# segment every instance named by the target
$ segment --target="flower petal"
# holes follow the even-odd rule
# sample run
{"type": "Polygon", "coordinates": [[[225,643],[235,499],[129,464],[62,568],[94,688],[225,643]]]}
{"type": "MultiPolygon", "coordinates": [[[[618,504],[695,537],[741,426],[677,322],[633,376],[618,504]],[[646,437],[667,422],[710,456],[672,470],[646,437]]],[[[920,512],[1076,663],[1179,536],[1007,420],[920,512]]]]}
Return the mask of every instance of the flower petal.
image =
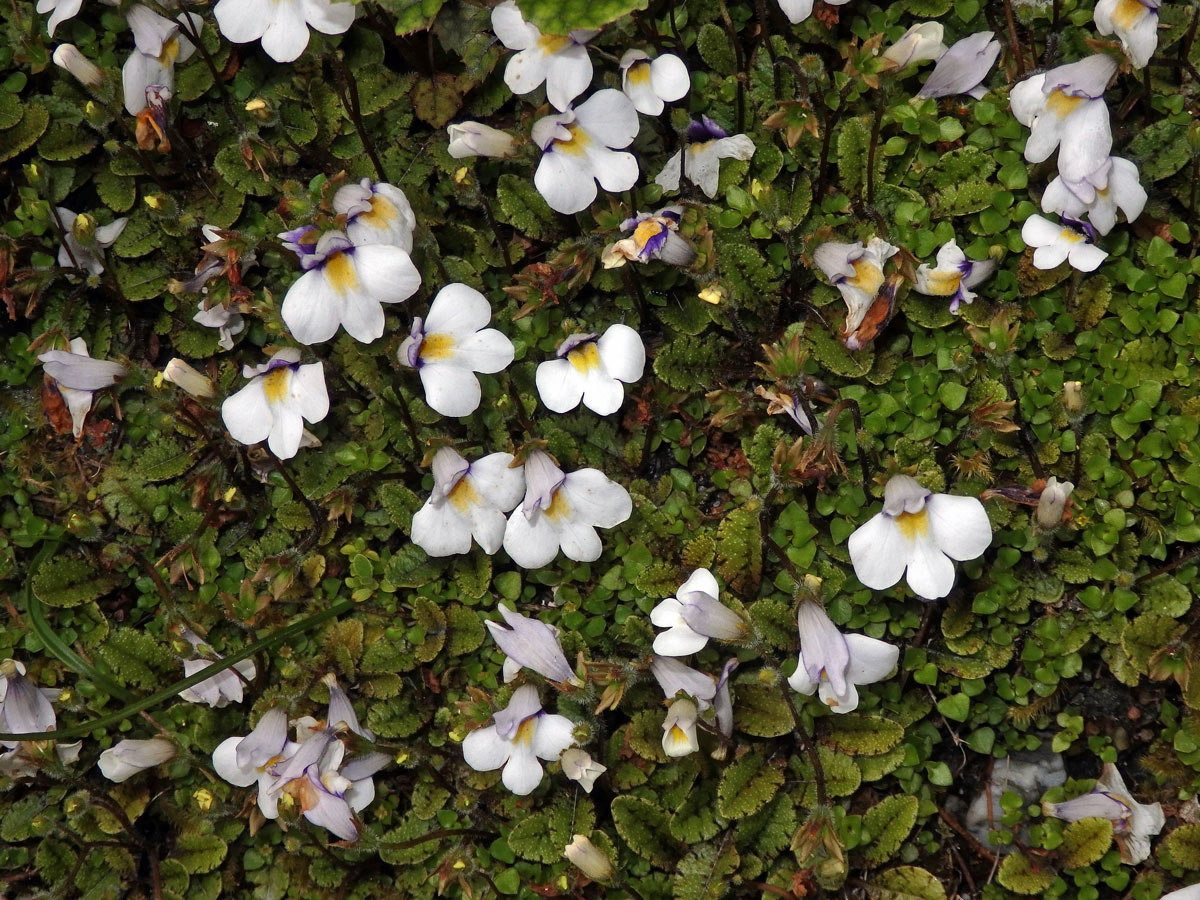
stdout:
{"type": "Polygon", "coordinates": [[[927,499],[926,507],[933,538],[940,550],[951,558],[957,560],[970,560],[979,557],[991,543],[992,535],[991,525],[984,506],[977,498],[944,494],[934,494],[927,499]]]}
{"type": "Polygon", "coordinates": [[[894,518],[881,512],[870,519],[849,536],[847,547],[856,576],[864,586],[877,590],[885,590],[899,581],[908,562],[907,543],[894,518]]]}

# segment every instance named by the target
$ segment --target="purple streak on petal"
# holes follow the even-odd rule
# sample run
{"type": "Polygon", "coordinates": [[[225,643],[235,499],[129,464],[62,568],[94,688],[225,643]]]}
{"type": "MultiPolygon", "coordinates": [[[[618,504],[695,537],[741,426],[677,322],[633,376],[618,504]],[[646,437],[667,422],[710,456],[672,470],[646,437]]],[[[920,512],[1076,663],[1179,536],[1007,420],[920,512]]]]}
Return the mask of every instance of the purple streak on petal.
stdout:
{"type": "Polygon", "coordinates": [[[703,115],[700,121],[692,121],[687,130],[687,137],[689,142],[696,143],[727,137],[728,133],[709,117],[703,115]]]}
{"type": "Polygon", "coordinates": [[[563,358],[570,352],[582,344],[597,338],[597,333],[589,333],[587,334],[575,334],[568,337],[562,341],[556,350],[556,357],[563,358]]]}

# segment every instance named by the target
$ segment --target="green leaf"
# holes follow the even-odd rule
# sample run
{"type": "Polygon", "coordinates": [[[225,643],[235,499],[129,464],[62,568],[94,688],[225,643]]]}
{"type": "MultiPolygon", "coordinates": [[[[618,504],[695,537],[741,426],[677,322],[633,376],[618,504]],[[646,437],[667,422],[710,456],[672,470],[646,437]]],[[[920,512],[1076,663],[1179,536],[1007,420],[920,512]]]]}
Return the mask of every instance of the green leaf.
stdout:
{"type": "Polygon", "coordinates": [[[23,112],[19,99],[13,94],[6,90],[0,90],[0,130],[11,128],[20,122],[23,112]]]}
{"type": "Polygon", "coordinates": [[[169,275],[161,259],[131,264],[118,260],[113,261],[112,268],[125,299],[132,301],[142,301],[158,297],[166,291],[169,275]]]}
{"type": "Polygon", "coordinates": [[[445,4],[445,0],[380,0],[380,6],[392,13],[396,19],[395,34],[404,35],[429,28],[441,7],[445,4]]]}
{"type": "Polygon", "coordinates": [[[682,803],[671,816],[669,827],[672,835],[682,843],[689,846],[710,839],[720,831],[722,826],[716,815],[716,786],[711,779],[704,778],[696,780],[687,792],[682,803]]]}
{"type": "Polygon", "coordinates": [[[513,852],[523,858],[547,864],[554,864],[563,858],[563,848],[570,843],[574,833],[588,833],[593,829],[595,822],[594,810],[591,801],[585,796],[576,801],[574,797],[559,796],[546,808],[522,817],[509,834],[507,841],[513,852]]]}
{"type": "Polygon", "coordinates": [[[163,675],[169,672],[173,674],[179,671],[180,664],[172,653],[144,630],[122,627],[113,631],[108,640],[97,649],[97,654],[111,668],[121,681],[136,684],[147,689],[160,687],[163,683],[163,675]]]}
{"type": "Polygon", "coordinates": [[[1096,817],[1089,817],[1078,820],[1067,825],[1063,832],[1062,844],[1059,849],[1061,860],[1065,867],[1073,869],[1090,865],[1102,858],[1112,844],[1113,834],[1113,823],[1108,819],[1096,817]]]}
{"type": "Polygon", "coordinates": [[[1191,870],[1200,870],[1200,824],[1185,824],[1171,831],[1164,840],[1164,848],[1172,861],[1184,868],[1191,870]]]}
{"type": "Polygon", "coordinates": [[[52,161],[64,161],[78,159],[94,148],[97,142],[97,136],[89,130],[61,122],[52,124],[38,142],[38,152],[44,159],[52,161]]]}
{"type": "Polygon", "coordinates": [[[944,888],[937,878],[925,869],[913,866],[901,866],[877,874],[872,881],[867,884],[867,892],[871,900],[946,900],[947,895],[944,888]]]}
{"type": "Polygon", "coordinates": [[[129,211],[132,207],[136,199],[136,180],[131,177],[116,175],[109,171],[101,171],[94,174],[93,183],[102,202],[116,213],[123,213],[129,211]]]}
{"type": "Polygon", "coordinates": [[[772,800],[785,778],[782,765],[773,760],[768,761],[759,753],[749,752],[728,766],[722,776],[718,791],[718,811],[723,817],[731,819],[743,818],[757,811],[772,800]]]}
{"type": "Polygon", "coordinates": [[[737,684],[734,689],[735,695],[735,724],[739,731],[759,737],[774,737],[790,733],[796,727],[791,713],[780,694],[779,688],[760,684],[737,684]]]}
{"type": "Polygon", "coordinates": [[[491,583],[492,575],[492,564],[490,556],[482,552],[476,552],[454,567],[454,574],[455,580],[463,596],[472,599],[479,599],[485,595],[491,583]]]}
{"type": "Polygon", "coordinates": [[[90,561],[80,558],[56,557],[38,570],[33,580],[33,591],[40,600],[50,606],[61,608],[77,607],[106,595],[126,580],[124,576],[114,573],[101,573],[90,561]]]}
{"type": "Polygon", "coordinates": [[[23,114],[19,122],[11,127],[0,130],[0,162],[10,159],[32,146],[46,130],[50,119],[49,113],[43,105],[32,103],[23,107],[23,114]]]}
{"type": "Polygon", "coordinates": [[[849,714],[831,717],[820,740],[831,747],[849,754],[878,755],[886,752],[899,744],[904,735],[904,728],[897,723],[880,717],[849,714]]]}
{"type": "Polygon", "coordinates": [[[1188,140],[1188,125],[1165,119],[1140,129],[1126,148],[1127,155],[1137,164],[1140,174],[1145,180],[1158,181],[1175,174],[1188,163],[1192,155],[1188,140]]]}
{"type": "Polygon", "coordinates": [[[700,27],[696,41],[696,48],[704,61],[715,73],[725,76],[732,75],[736,70],[736,58],[727,33],[723,28],[709,21],[700,27]]]}
{"type": "Polygon", "coordinates": [[[675,861],[675,842],[670,833],[668,814],[660,807],[649,801],[632,795],[621,795],[612,800],[611,809],[613,821],[618,833],[635,853],[660,868],[670,869],[675,861]]]}
{"type": "Polygon", "coordinates": [[[459,605],[453,605],[445,610],[448,630],[447,649],[452,656],[460,656],[472,652],[482,644],[485,636],[485,628],[478,614],[472,610],[459,605]]]}
{"type": "Polygon", "coordinates": [[[1005,856],[997,873],[997,879],[1001,885],[1017,894],[1028,895],[1037,895],[1043,893],[1055,879],[1055,871],[1047,865],[1032,860],[1021,851],[1015,850],[1005,856]]]}
{"type": "Polygon", "coordinates": [[[732,876],[737,872],[740,864],[739,854],[732,842],[718,842],[718,844],[705,844],[692,848],[686,857],[680,861],[676,876],[673,881],[673,895],[676,900],[718,900],[726,896],[732,876]]]}
{"type": "Polygon", "coordinates": [[[967,396],[967,388],[960,384],[948,381],[940,384],[938,388],[938,394],[943,404],[947,409],[952,411],[957,410],[961,407],[967,396]]]}
{"type": "Polygon", "coordinates": [[[919,805],[917,797],[909,795],[898,795],[886,798],[868,810],[864,816],[864,828],[872,835],[872,841],[863,857],[868,865],[879,865],[889,860],[896,854],[916,823],[919,805]]]}
{"type": "Polygon", "coordinates": [[[541,240],[549,240],[557,231],[556,214],[551,210],[528,178],[519,177],[510,173],[500,175],[495,188],[499,209],[496,214],[498,219],[530,237],[541,240]]]}
{"type": "Polygon", "coordinates": [[[1185,625],[1165,616],[1146,614],[1137,617],[1126,626],[1121,635],[1121,645],[1135,669],[1142,675],[1148,675],[1150,670],[1150,659],[1159,651],[1181,638],[1187,629],[1185,625]]]}
{"type": "MultiPolygon", "coordinates": [[[[831,797],[849,796],[857,790],[862,780],[860,769],[853,758],[823,746],[817,746],[817,753],[824,777],[827,794],[831,797]]],[[[806,807],[813,807],[817,804],[816,777],[807,754],[800,754],[792,759],[791,766],[803,787],[800,803],[806,807]]]]}
{"type": "Polygon", "coordinates": [[[213,834],[184,834],[179,837],[171,858],[175,859],[182,865],[189,875],[214,871],[224,859],[227,853],[227,845],[221,838],[213,834]]]}
{"type": "Polygon", "coordinates": [[[860,194],[865,186],[870,139],[870,128],[864,118],[849,118],[844,124],[838,136],[837,147],[838,170],[842,187],[849,195],[860,194]]]}
{"type": "Polygon", "coordinates": [[[643,10],[648,6],[648,0],[517,0],[518,6],[525,19],[538,27],[544,34],[565,35],[576,29],[597,29],[635,10],[643,10]]]}
{"type": "Polygon", "coordinates": [[[752,500],[730,511],[720,523],[717,535],[718,572],[734,592],[750,597],[757,593],[762,571],[762,540],[759,514],[761,503],[756,500],[752,500]]]}

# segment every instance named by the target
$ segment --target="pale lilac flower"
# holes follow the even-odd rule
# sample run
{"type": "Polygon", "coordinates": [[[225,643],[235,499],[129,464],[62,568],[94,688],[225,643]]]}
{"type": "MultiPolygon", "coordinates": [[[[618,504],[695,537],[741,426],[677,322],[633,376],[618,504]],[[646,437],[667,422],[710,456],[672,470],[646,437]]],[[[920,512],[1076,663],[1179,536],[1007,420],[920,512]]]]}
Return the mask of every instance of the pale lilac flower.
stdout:
{"type": "MultiPolygon", "coordinates": [[[[243,685],[257,678],[257,670],[253,660],[247,659],[233,664],[231,668],[222,671],[179,693],[180,698],[193,703],[203,704],[213,708],[222,708],[231,703],[241,703],[243,699],[243,685]]],[[[202,656],[184,661],[185,676],[190,677],[210,666],[214,662],[219,661],[223,658],[210,648],[201,637],[189,629],[183,628],[179,633],[193,648],[196,653],[202,656]]]]}
{"type": "Polygon", "coordinates": [[[74,44],[61,44],[55,50],[52,57],[53,62],[71,74],[84,86],[93,89],[99,87],[103,80],[103,74],[101,70],[81,53],[74,44]]]}
{"type": "Polygon", "coordinates": [[[1032,262],[1037,269],[1053,269],[1067,261],[1074,268],[1083,272],[1093,272],[1106,258],[1108,253],[1095,244],[1096,235],[1094,230],[1089,224],[1063,218],[1062,225],[1057,225],[1036,214],[1028,217],[1024,222],[1021,233],[1022,240],[1030,247],[1035,249],[1032,262]]]}
{"type": "Polygon", "coordinates": [[[71,416],[75,438],[79,439],[82,435],[86,417],[92,406],[94,392],[110,387],[127,374],[127,369],[118,363],[90,358],[85,340],[81,337],[70,340],[70,351],[54,350],[41,353],[38,357],[46,374],[53,378],[71,416]]]}
{"type": "Polygon", "coordinates": [[[534,176],[534,185],[551,208],[561,213],[572,214],[587,208],[597,197],[597,182],[607,191],[619,192],[631,188],[638,178],[638,164],[633,154],[619,150],[631,144],[639,130],[638,114],[631,101],[622,93],[613,89],[603,89],[595,93],[579,107],[539,119],[532,128],[532,140],[544,151],[534,176]]]}
{"type": "Polygon", "coordinates": [[[181,14],[176,21],[167,19],[139,4],[130,7],[129,22],[134,33],[135,47],[122,69],[123,96],[125,109],[132,116],[147,108],[150,91],[163,92],[167,100],[174,87],[174,72],[176,63],[185,61],[196,51],[193,43],[179,31],[185,15],[193,33],[198,33],[203,23],[202,17],[195,13],[181,14]]]}
{"type": "Polygon", "coordinates": [[[689,755],[699,749],[696,726],[698,717],[697,704],[686,698],[680,698],[673,701],[668,708],[663,726],[662,748],[668,757],[676,758],[689,755]]]}
{"type": "Polygon", "coordinates": [[[733,711],[729,685],[729,680],[734,670],[738,669],[739,661],[735,658],[731,658],[724,664],[721,675],[718,679],[716,693],[713,700],[713,705],[719,731],[725,738],[731,738],[733,733],[733,711]]]}
{"type": "Polygon", "coordinates": [[[233,337],[245,330],[245,323],[241,314],[221,303],[205,308],[205,300],[200,300],[197,313],[193,317],[193,321],[205,327],[217,329],[219,334],[218,346],[226,350],[231,350],[234,344],[233,337]]]}
{"type": "Polygon", "coordinates": [[[717,694],[717,680],[710,675],[690,667],[675,658],[655,655],[650,666],[651,673],[659,684],[667,700],[672,700],[681,692],[695,699],[702,710],[711,707],[717,694]]]}
{"type": "Polygon", "coordinates": [[[76,16],[82,7],[83,0],[37,0],[36,11],[40,14],[51,13],[50,17],[47,22],[47,33],[50,37],[54,36],[55,31],[59,24],[76,16]]]}
{"type": "Polygon", "coordinates": [[[1043,529],[1052,530],[1058,527],[1062,522],[1068,500],[1074,489],[1073,483],[1069,481],[1059,482],[1056,477],[1051,476],[1046,482],[1038,501],[1035,513],[1036,522],[1043,529]]]}
{"type": "Polygon", "coordinates": [[[565,657],[554,629],[538,620],[524,616],[501,605],[499,611],[508,628],[490,620],[485,623],[494,640],[507,657],[523,668],[529,668],[558,684],[570,684],[581,688],[584,683],[576,674],[565,657]]]}
{"type": "Polygon", "coordinates": [[[513,456],[508,453],[494,453],[470,463],[450,447],[440,447],[433,459],[434,488],[428,501],[413,517],[411,531],[412,541],[431,556],[440,557],[469,552],[473,538],[489,556],[499,549],[504,539],[507,513],[519,504],[526,487],[522,467],[512,468],[513,456]]]}
{"type": "Polygon", "coordinates": [[[128,218],[122,217],[105,226],[96,226],[90,216],[75,213],[63,207],[57,207],[55,212],[64,233],[64,242],[58,253],[57,260],[60,267],[68,268],[76,266],[94,276],[98,276],[104,272],[105,250],[115,242],[128,223],[128,218]]]}
{"type": "Polygon", "coordinates": [[[485,327],[491,319],[491,308],[486,296],[463,283],[444,286],[436,296],[425,318],[415,317],[408,337],[401,345],[398,354],[400,363],[418,369],[428,405],[443,415],[457,417],[469,415],[477,409],[481,398],[481,388],[475,372],[493,374],[503,370],[513,361],[515,349],[512,341],[499,330],[485,327]]]}
{"type": "Polygon", "coordinates": [[[383,304],[404,301],[418,289],[421,279],[407,252],[399,247],[381,244],[355,246],[343,232],[333,231],[322,234],[312,251],[300,259],[305,273],[287,290],[280,313],[293,337],[302,344],[320,343],[333,338],[340,324],[357,342],[370,343],[383,335],[385,323],[383,304]]]}
{"type": "Polygon", "coordinates": [[[1042,814],[1072,822],[1092,817],[1109,819],[1113,823],[1114,837],[1118,844],[1122,862],[1128,865],[1138,865],[1150,856],[1150,838],[1160,833],[1165,823],[1165,817],[1160,803],[1141,804],[1133,799],[1116,767],[1111,763],[1104,763],[1100,777],[1090,793],[1059,803],[1042,802],[1042,814]]]}
{"type": "Polygon", "coordinates": [[[541,781],[543,770],[539,760],[555,761],[574,741],[572,722],[564,716],[547,713],[542,709],[536,687],[525,684],[514,692],[506,708],[495,713],[492,725],[474,731],[465,738],[462,745],[464,760],[476,771],[491,771],[503,767],[502,782],[514,795],[525,796],[532,792],[541,781]]]}
{"type": "Polygon", "coordinates": [[[943,43],[944,29],[941,23],[930,21],[913,24],[902,37],[881,54],[881,58],[887,60],[893,68],[903,68],[913,63],[936,60],[946,53],[948,47],[943,43]]]}
{"type": "Polygon", "coordinates": [[[569,779],[578,782],[585,792],[590,794],[596,779],[606,771],[607,767],[595,762],[587,752],[577,747],[570,747],[563,752],[559,760],[564,775],[569,779]]]}
{"type": "Polygon", "coordinates": [[[624,487],[610,480],[599,470],[587,468],[564,474],[543,451],[533,450],[525,461],[525,500],[508,519],[503,544],[508,555],[520,566],[528,569],[539,568],[551,562],[560,550],[570,559],[583,562],[595,561],[602,553],[602,544],[594,529],[615,527],[628,519],[632,512],[632,500],[624,487]]]}
{"type": "Polygon", "coordinates": [[[503,158],[515,155],[515,140],[509,133],[475,121],[450,124],[447,129],[449,139],[448,153],[452,158],[459,159],[479,156],[495,158],[503,158]]]}
{"type": "Polygon", "coordinates": [[[918,267],[914,289],[924,295],[951,298],[950,312],[956,313],[961,303],[971,304],[977,296],[971,289],[979,285],[990,276],[997,266],[997,260],[969,260],[953,238],[939,249],[936,259],[937,266],[932,268],[924,263],[918,267]]]}
{"type": "Polygon", "coordinates": [[[505,47],[519,51],[508,61],[504,76],[505,83],[515,95],[527,94],[545,82],[547,98],[557,110],[566,110],[574,99],[591,85],[592,65],[585,44],[599,32],[592,30],[576,30],[565,36],[543,35],[538,28],[524,19],[516,3],[511,0],[505,0],[492,10],[491,21],[493,30],[505,47]]]}
{"type": "Polygon", "coordinates": [[[397,247],[408,253],[412,252],[413,235],[417,222],[409,201],[401,189],[385,182],[374,182],[369,178],[363,178],[360,182],[341,186],[334,195],[332,205],[335,213],[346,216],[346,234],[355,247],[379,244],[397,247]]]}
{"type": "Polygon", "coordinates": [[[619,410],[624,398],[624,383],[635,383],[643,376],[646,358],[644,344],[635,329],[619,323],[611,325],[598,340],[595,334],[576,334],[565,339],[556,350],[556,359],[542,362],[535,372],[535,382],[542,402],[554,412],[563,413],[573,410],[581,403],[599,415],[609,415],[619,410]]]}
{"type": "Polygon", "coordinates": [[[292,62],[303,53],[309,42],[309,27],[324,34],[337,35],[348,31],[354,19],[356,6],[351,2],[338,2],[334,0],[219,0],[213,10],[220,32],[233,43],[248,43],[260,40],[265,53],[277,62],[292,62]]]}
{"type": "Polygon", "coordinates": [[[709,199],[715,197],[719,183],[719,160],[729,158],[748,161],[756,151],[753,140],[744,134],[730,136],[715,121],[703,115],[700,121],[691,123],[686,134],[687,143],[685,149],[674,153],[654,181],[666,191],[679,190],[681,178],[685,177],[700,188],[709,199]]]}
{"type": "Polygon", "coordinates": [[[243,366],[243,377],[251,379],[250,383],[223,402],[222,417],[227,430],[235,440],[248,445],[266,441],[272,453],[280,459],[293,458],[301,445],[305,421],[312,423],[321,421],[328,414],[329,402],[321,361],[304,365],[299,364],[300,350],[293,348],[286,348],[276,353],[268,362],[257,367],[243,366]]]}
{"type": "Polygon", "coordinates": [[[799,605],[798,624],[801,647],[796,670],[788,680],[793,690],[806,695],[815,694],[836,713],[848,713],[857,708],[859,701],[857,686],[870,684],[883,680],[895,669],[899,656],[899,647],[861,634],[842,635],[823,610],[815,601],[804,600],[799,605]]]}
{"type": "Polygon", "coordinates": [[[965,94],[981,100],[988,90],[982,83],[998,59],[1001,47],[990,30],[973,34],[956,42],[938,58],[937,64],[917,95],[921,98],[936,98],[965,94]]]}
{"type": "MultiPolygon", "coordinates": [[[[11,734],[40,733],[56,729],[56,718],[50,698],[59,696],[60,691],[52,689],[39,689],[26,675],[25,665],[13,659],[0,660],[0,731],[11,734]]],[[[0,753],[0,774],[13,779],[34,778],[46,760],[47,744],[40,741],[0,741],[6,752],[0,753]]],[[[79,741],[71,744],[54,743],[54,752],[62,764],[72,763],[78,759],[83,742],[79,741]]]]}
{"type": "Polygon", "coordinates": [[[895,475],[886,484],[883,509],[848,537],[848,550],[857,578],[864,586],[877,590],[886,589],[897,583],[907,570],[907,583],[918,596],[931,600],[946,596],[953,586],[955,573],[952,560],[968,560],[978,558],[992,542],[991,526],[982,503],[977,498],[932,493],[908,475],[895,475]]]}
{"type": "Polygon", "coordinates": [[[710,638],[731,641],[745,640],[750,630],[742,617],[719,602],[719,588],[714,576],[708,569],[701,568],[694,571],[677,592],[677,596],[665,599],[655,606],[650,615],[651,622],[656,626],[669,629],[656,636],[653,646],[654,652],[662,656],[682,656],[701,651],[710,638]]]}
{"type": "Polygon", "coordinates": [[[1070,181],[1060,175],[1050,182],[1042,196],[1042,208],[1044,212],[1058,214],[1067,219],[1080,220],[1086,215],[1090,225],[1101,235],[1107,235],[1116,224],[1117,208],[1121,209],[1130,223],[1141,215],[1148,198],[1146,191],[1141,185],[1137,168],[1133,162],[1122,158],[1109,157],[1093,172],[1078,180],[1070,181]]]}
{"type": "Polygon", "coordinates": [[[1162,0],[1099,0],[1094,11],[1094,19],[1098,32],[1102,35],[1116,34],[1119,38],[1124,51],[1136,69],[1144,68],[1152,57],[1158,42],[1159,8],[1162,0]]]}
{"type": "Polygon", "coordinates": [[[147,740],[125,739],[100,754],[98,765],[102,773],[107,779],[116,783],[122,783],[141,771],[158,766],[174,758],[177,752],[176,746],[170,741],[163,738],[153,738],[147,740]]]}
{"type": "Polygon", "coordinates": [[[622,89],[640,113],[653,116],[661,115],[664,108],[664,101],[671,102],[681,99],[690,89],[690,77],[685,63],[675,54],[663,54],[653,59],[644,50],[630,49],[622,57],[619,64],[622,74],[622,89]]]}
{"type": "Polygon", "coordinates": [[[698,254],[687,241],[676,233],[684,210],[681,206],[669,206],[652,213],[640,213],[623,221],[621,225],[621,231],[633,232],[631,236],[613,243],[602,252],[601,260],[605,269],[623,266],[628,260],[644,264],[652,259],[659,259],[669,264],[681,267],[690,266],[698,254]]]}
{"type": "Polygon", "coordinates": [[[1025,160],[1034,163],[1044,162],[1059,148],[1058,168],[1060,175],[1071,181],[1080,181],[1095,171],[1109,155],[1113,143],[1108,109],[1103,100],[1103,93],[1117,69],[1117,62],[1110,56],[1097,54],[1028,78],[1010,89],[1010,104],[1014,117],[1032,130],[1024,151],[1025,160]]]}

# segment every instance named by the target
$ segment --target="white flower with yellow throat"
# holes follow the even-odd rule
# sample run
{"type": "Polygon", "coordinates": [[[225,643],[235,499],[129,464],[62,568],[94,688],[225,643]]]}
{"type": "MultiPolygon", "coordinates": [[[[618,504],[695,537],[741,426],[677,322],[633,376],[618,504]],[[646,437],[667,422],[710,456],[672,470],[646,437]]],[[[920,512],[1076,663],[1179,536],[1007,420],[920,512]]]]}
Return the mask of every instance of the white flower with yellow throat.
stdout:
{"type": "Polygon", "coordinates": [[[556,350],[556,358],[539,364],[534,378],[543,403],[554,412],[564,413],[574,409],[581,403],[601,416],[617,412],[624,398],[623,383],[635,383],[643,376],[646,358],[644,343],[634,329],[620,323],[610,326],[599,339],[595,334],[575,334],[563,341],[556,350]]]}
{"type": "Polygon", "coordinates": [[[573,723],[564,716],[547,713],[542,709],[536,687],[525,684],[514,692],[506,708],[495,713],[493,724],[474,731],[465,738],[462,745],[464,760],[476,771],[492,771],[503,767],[502,782],[514,795],[525,796],[532,792],[542,780],[543,768],[538,760],[555,761],[574,742],[573,723]]]}
{"type": "MultiPolygon", "coordinates": [[[[328,341],[341,325],[357,342],[370,343],[382,336],[386,323],[382,304],[404,301],[418,289],[421,279],[407,252],[399,247],[382,244],[357,246],[341,231],[330,231],[321,235],[314,245],[298,243],[298,252],[304,273],[287,291],[280,312],[293,337],[304,345],[328,341]]],[[[287,240],[302,228],[280,235],[287,240]]],[[[310,229],[300,241],[312,240],[310,229]]]]}
{"type": "Polygon", "coordinates": [[[1094,10],[1094,19],[1098,32],[1103,35],[1117,34],[1123,49],[1135,68],[1140,69],[1147,65],[1157,46],[1158,41],[1157,32],[1161,0],[1099,0],[1094,10]]]}
{"type": "Polygon", "coordinates": [[[281,460],[293,457],[299,449],[304,433],[304,420],[313,423],[321,421],[328,414],[329,402],[321,362],[300,365],[300,350],[287,347],[277,353],[266,363],[257,367],[244,366],[243,376],[252,380],[244,388],[224,401],[221,415],[227,430],[235,440],[248,445],[266,441],[272,453],[281,460]]]}
{"type": "Polygon", "coordinates": [[[857,579],[865,586],[877,590],[884,590],[897,583],[907,570],[908,586],[919,596],[931,601],[946,596],[954,585],[955,572],[952,560],[970,560],[979,557],[990,544],[992,536],[990,521],[982,504],[977,498],[932,493],[908,475],[895,475],[886,484],[883,510],[849,536],[848,549],[857,579]]]}
{"type": "Polygon", "coordinates": [[[519,504],[525,489],[523,468],[512,468],[513,456],[508,453],[494,453],[470,463],[450,447],[441,447],[433,458],[434,487],[429,499],[413,517],[411,529],[412,540],[430,556],[441,557],[469,552],[473,539],[488,554],[494,554],[503,542],[506,525],[506,514],[519,504]]]}
{"type": "Polygon", "coordinates": [[[341,186],[335,194],[332,203],[335,213],[346,216],[346,234],[356,247],[375,244],[383,244],[397,247],[411,253],[416,219],[407,197],[399,187],[383,182],[374,182],[364,177],[360,182],[341,186]]]}

